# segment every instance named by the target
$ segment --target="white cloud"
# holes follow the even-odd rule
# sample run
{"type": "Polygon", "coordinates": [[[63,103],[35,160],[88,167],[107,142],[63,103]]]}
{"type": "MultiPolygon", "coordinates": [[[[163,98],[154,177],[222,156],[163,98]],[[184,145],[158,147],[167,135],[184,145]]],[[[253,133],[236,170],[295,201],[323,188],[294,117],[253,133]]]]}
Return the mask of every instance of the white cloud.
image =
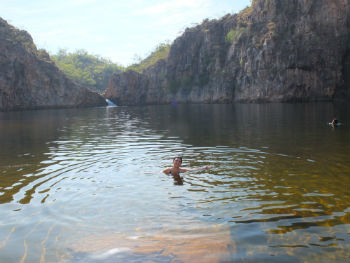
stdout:
{"type": "Polygon", "coordinates": [[[95,0],[69,0],[71,3],[81,5],[92,4],[96,4],[100,2],[101,4],[101,1],[95,0]]]}
{"type": "Polygon", "coordinates": [[[167,14],[176,12],[181,11],[185,11],[189,9],[197,8],[202,9],[206,8],[208,5],[208,0],[190,0],[192,1],[186,0],[172,0],[164,2],[160,2],[152,6],[144,7],[145,8],[135,10],[134,13],[136,15],[167,15],[167,14]]]}

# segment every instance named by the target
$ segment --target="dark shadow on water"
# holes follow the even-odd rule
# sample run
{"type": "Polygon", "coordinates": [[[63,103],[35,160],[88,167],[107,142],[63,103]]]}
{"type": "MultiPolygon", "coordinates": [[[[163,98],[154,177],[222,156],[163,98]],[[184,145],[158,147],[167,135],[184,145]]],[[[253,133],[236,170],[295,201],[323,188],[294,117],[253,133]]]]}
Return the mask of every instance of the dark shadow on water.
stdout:
{"type": "Polygon", "coordinates": [[[172,176],[174,181],[174,185],[182,185],[184,184],[184,180],[183,177],[182,177],[179,175],[175,176],[172,176]]]}
{"type": "MultiPolygon", "coordinates": [[[[47,176],[49,179],[54,177],[48,175],[40,172],[50,165],[56,162],[51,161],[49,153],[56,150],[58,146],[57,142],[62,138],[70,138],[76,129],[87,124],[94,126],[98,125],[100,117],[104,114],[105,108],[90,108],[88,109],[63,109],[41,110],[10,112],[0,113],[0,168],[1,172],[0,177],[0,190],[3,194],[0,197],[0,204],[7,203],[13,201],[13,196],[18,193],[21,189],[38,180],[47,176]]],[[[35,190],[42,183],[38,183],[32,188],[26,191],[25,196],[18,202],[22,204],[28,204],[32,198],[35,190]]],[[[80,140],[84,140],[84,134],[81,134],[80,140]]],[[[87,130],[85,136],[89,137],[87,130]]],[[[102,136],[104,130],[100,130],[102,136]]]]}

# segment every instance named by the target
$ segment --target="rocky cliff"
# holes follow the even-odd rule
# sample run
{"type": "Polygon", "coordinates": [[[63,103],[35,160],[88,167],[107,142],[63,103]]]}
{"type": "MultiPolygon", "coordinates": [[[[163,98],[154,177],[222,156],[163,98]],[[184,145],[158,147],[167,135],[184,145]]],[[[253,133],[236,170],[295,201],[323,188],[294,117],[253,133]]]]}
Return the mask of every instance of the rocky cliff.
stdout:
{"type": "Polygon", "coordinates": [[[205,20],[202,24],[188,29],[172,43],[168,58],[144,70],[141,74],[134,72],[125,72],[113,76],[106,91],[105,96],[121,105],[167,103],[172,101],[183,102],[204,102],[208,103],[241,101],[250,102],[331,100],[344,97],[349,94],[350,58],[350,7],[349,0],[254,0],[251,6],[234,15],[228,15],[218,20],[205,20]]]}
{"type": "Polygon", "coordinates": [[[44,50],[37,50],[30,35],[27,32],[19,30],[11,26],[4,20],[0,18],[0,111],[24,109],[55,108],[68,107],[84,107],[106,105],[104,98],[96,93],[90,91],[78,85],[69,79],[58,69],[44,50]]]}

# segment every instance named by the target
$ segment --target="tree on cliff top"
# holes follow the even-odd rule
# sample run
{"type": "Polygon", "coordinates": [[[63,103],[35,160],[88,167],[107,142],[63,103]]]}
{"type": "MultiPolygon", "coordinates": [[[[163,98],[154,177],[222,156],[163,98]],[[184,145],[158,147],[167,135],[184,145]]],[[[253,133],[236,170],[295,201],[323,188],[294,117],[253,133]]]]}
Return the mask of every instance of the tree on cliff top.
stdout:
{"type": "Polygon", "coordinates": [[[57,54],[50,56],[55,62],[58,67],[67,75],[72,79],[83,86],[87,87],[91,90],[101,93],[107,88],[109,79],[113,73],[119,72],[123,70],[123,67],[112,62],[108,59],[98,56],[89,54],[86,50],[78,50],[73,53],[69,53],[64,49],[60,49],[57,54]]]}

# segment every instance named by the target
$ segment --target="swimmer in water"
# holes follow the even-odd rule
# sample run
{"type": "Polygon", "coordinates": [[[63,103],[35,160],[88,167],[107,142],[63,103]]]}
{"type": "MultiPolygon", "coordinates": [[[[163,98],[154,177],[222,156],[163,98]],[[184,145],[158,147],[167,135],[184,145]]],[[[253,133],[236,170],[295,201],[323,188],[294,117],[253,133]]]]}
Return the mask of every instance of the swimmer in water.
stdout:
{"type": "Polygon", "coordinates": [[[333,128],[337,126],[339,122],[336,118],[332,118],[334,119],[332,120],[331,124],[333,128]]]}
{"type": "Polygon", "coordinates": [[[194,171],[205,169],[210,169],[210,166],[208,166],[197,168],[191,168],[193,169],[185,168],[180,168],[180,167],[182,164],[182,157],[175,157],[173,160],[173,167],[167,168],[162,171],[164,173],[167,175],[171,175],[178,184],[183,184],[183,179],[180,175],[180,173],[194,171]]]}

